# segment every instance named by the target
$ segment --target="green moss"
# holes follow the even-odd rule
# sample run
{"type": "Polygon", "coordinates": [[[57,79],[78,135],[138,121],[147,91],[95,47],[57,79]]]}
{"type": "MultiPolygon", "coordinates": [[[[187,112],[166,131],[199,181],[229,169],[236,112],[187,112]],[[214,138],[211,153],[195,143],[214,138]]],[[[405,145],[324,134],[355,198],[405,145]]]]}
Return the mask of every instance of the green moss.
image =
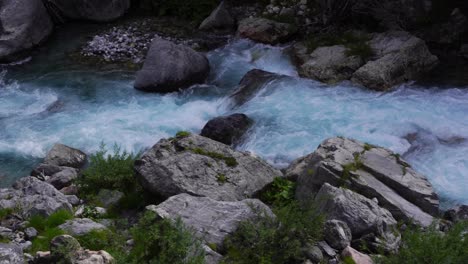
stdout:
{"type": "Polygon", "coordinates": [[[218,174],[217,179],[218,182],[222,184],[226,183],[228,180],[228,178],[223,174],[218,174]]]}
{"type": "Polygon", "coordinates": [[[191,135],[191,133],[187,131],[180,131],[176,133],[176,138],[183,138],[187,137],[191,135]]]}
{"type": "Polygon", "coordinates": [[[207,151],[201,148],[197,147],[198,148],[188,149],[191,151],[196,154],[210,157],[211,158],[224,161],[226,165],[230,167],[234,167],[238,165],[238,164],[237,160],[233,157],[227,157],[220,153],[207,151]]]}

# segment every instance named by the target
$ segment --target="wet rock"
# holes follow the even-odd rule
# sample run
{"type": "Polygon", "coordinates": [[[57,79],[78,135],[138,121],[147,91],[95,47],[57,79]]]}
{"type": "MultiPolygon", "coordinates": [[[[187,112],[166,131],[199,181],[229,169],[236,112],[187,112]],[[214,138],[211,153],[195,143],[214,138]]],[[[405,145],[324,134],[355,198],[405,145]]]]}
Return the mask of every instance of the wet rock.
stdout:
{"type": "Polygon", "coordinates": [[[13,244],[6,244],[0,243],[0,263],[5,264],[24,264],[24,260],[23,253],[21,247],[13,244]]]}
{"type": "Polygon", "coordinates": [[[444,217],[448,220],[453,221],[451,222],[468,221],[468,205],[460,205],[458,206],[457,206],[448,210],[444,213],[444,217]]]}
{"type": "Polygon", "coordinates": [[[74,236],[78,236],[87,234],[92,231],[95,230],[106,230],[107,228],[103,225],[99,223],[97,223],[90,219],[86,218],[77,218],[79,219],[75,219],[69,220],[65,223],[59,226],[59,228],[68,233],[74,236]]]}
{"type": "Polygon", "coordinates": [[[52,32],[53,28],[53,24],[41,0],[2,0],[0,7],[0,62],[10,62],[19,59],[29,50],[43,42],[52,32]]]}
{"type": "Polygon", "coordinates": [[[76,168],[80,168],[84,166],[87,158],[86,154],[81,151],[77,149],[72,148],[62,144],[55,144],[45,157],[44,163],[57,166],[62,166],[76,168]]]}
{"type": "Polygon", "coordinates": [[[65,103],[63,101],[59,100],[56,101],[48,106],[46,109],[46,112],[51,113],[57,113],[62,111],[65,106],[65,103]]]}
{"type": "Polygon", "coordinates": [[[350,190],[341,188],[336,188],[325,182],[314,199],[318,205],[319,211],[324,213],[328,219],[335,219],[345,222],[351,230],[352,236],[355,240],[366,235],[376,239],[366,244],[375,248],[383,248],[390,252],[397,250],[400,243],[401,237],[397,230],[397,222],[389,211],[378,206],[378,204],[367,198],[350,190]]]}
{"type": "Polygon", "coordinates": [[[438,63],[438,58],[431,54],[424,41],[404,31],[391,31],[383,33],[375,34],[369,43],[376,57],[368,62],[354,73],[351,80],[370,89],[382,91],[390,88],[394,86],[417,78],[434,68],[438,63]]]}
{"type": "Polygon", "coordinates": [[[188,47],[182,45],[178,45],[160,38],[155,38],[147,55],[142,69],[137,74],[135,84],[135,88],[143,91],[164,93],[177,91],[195,84],[203,83],[208,76],[210,69],[209,63],[206,57],[188,47]]]}
{"type": "Polygon", "coordinates": [[[286,41],[290,40],[293,35],[297,32],[297,28],[293,25],[286,23],[281,23],[271,20],[263,18],[247,18],[239,22],[238,33],[241,37],[248,38],[255,41],[268,44],[275,44],[286,41]]]}
{"type": "Polygon", "coordinates": [[[59,11],[61,16],[68,19],[77,20],[88,20],[98,22],[105,22],[117,19],[126,13],[130,6],[130,0],[101,0],[97,1],[93,0],[47,0],[55,9],[59,11]]]}
{"type": "Polygon", "coordinates": [[[327,241],[329,245],[338,250],[342,250],[350,245],[352,239],[352,235],[351,231],[346,223],[342,221],[336,220],[329,220],[325,222],[324,229],[324,237],[325,241],[327,241]]]}
{"type": "Polygon", "coordinates": [[[218,248],[222,248],[224,239],[238,228],[240,222],[255,218],[258,212],[264,212],[272,215],[271,210],[264,204],[260,201],[255,199],[249,199],[233,202],[217,201],[207,197],[197,197],[186,194],[180,194],[170,198],[158,206],[148,206],[147,209],[156,212],[161,218],[177,219],[179,216],[186,226],[193,228],[196,234],[208,244],[216,244],[218,248]]]}
{"type": "Polygon", "coordinates": [[[217,200],[228,201],[242,200],[253,196],[267,185],[272,182],[275,177],[280,177],[282,173],[265,162],[246,153],[238,152],[226,145],[198,135],[192,134],[186,136],[182,136],[169,140],[163,139],[146,152],[135,163],[136,176],[143,188],[155,195],[169,197],[182,193],[187,193],[198,196],[206,196],[217,200]]]}
{"type": "Polygon", "coordinates": [[[355,264],[372,264],[374,263],[370,257],[371,256],[369,256],[358,251],[348,246],[349,247],[345,248],[341,254],[342,257],[345,258],[349,258],[353,260],[355,264]]]}
{"type": "Polygon", "coordinates": [[[202,22],[199,28],[199,29],[204,30],[210,30],[214,29],[223,30],[229,30],[233,29],[235,25],[235,21],[228,10],[225,1],[221,1],[221,2],[217,8],[202,22]]]}
{"type": "Polygon", "coordinates": [[[286,176],[290,178],[297,178],[298,184],[296,192],[296,197],[301,200],[306,200],[313,196],[325,182],[335,186],[344,186],[370,199],[376,198],[381,206],[389,210],[397,220],[412,221],[423,226],[429,226],[438,213],[439,207],[439,200],[428,180],[422,175],[418,173],[398,155],[386,149],[360,142],[355,140],[337,137],[325,140],[314,153],[294,161],[287,170],[286,176]]]}
{"type": "Polygon", "coordinates": [[[253,120],[244,114],[237,113],[227,116],[217,117],[209,121],[204,127],[201,132],[201,136],[203,136],[228,145],[232,145],[239,142],[242,137],[253,124],[253,120]]]}

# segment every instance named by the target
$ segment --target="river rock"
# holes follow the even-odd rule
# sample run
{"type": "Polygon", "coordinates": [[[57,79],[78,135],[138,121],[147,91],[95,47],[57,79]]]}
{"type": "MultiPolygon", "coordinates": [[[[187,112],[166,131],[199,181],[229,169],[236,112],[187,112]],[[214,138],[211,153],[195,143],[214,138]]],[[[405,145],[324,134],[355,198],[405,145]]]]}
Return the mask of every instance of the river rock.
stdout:
{"type": "Polygon", "coordinates": [[[12,244],[6,244],[0,243],[0,264],[24,264],[24,261],[23,252],[20,246],[12,244]]]}
{"type": "Polygon", "coordinates": [[[147,55],[142,69],[137,74],[134,86],[137,89],[149,92],[157,92],[164,93],[177,91],[195,84],[200,84],[205,82],[210,70],[209,62],[205,56],[184,45],[178,45],[169,41],[159,38],[155,38],[152,43],[147,55]]]}
{"type": "Polygon", "coordinates": [[[50,8],[55,11],[59,11],[60,15],[67,19],[78,20],[88,20],[98,22],[105,22],[117,19],[126,13],[130,6],[130,0],[98,0],[100,1],[92,0],[46,0],[49,4],[54,6],[50,8]]]}
{"type": "Polygon", "coordinates": [[[259,42],[269,44],[275,44],[286,41],[290,40],[293,35],[297,32],[297,28],[294,25],[286,23],[281,23],[271,20],[264,18],[246,18],[239,22],[238,33],[241,37],[250,39],[259,42]]]}
{"type": "Polygon", "coordinates": [[[106,230],[107,228],[103,225],[99,223],[97,223],[90,219],[86,218],[79,218],[75,219],[69,220],[65,223],[59,226],[60,229],[66,232],[71,235],[76,236],[84,235],[94,230],[106,230]]]}
{"type": "Polygon", "coordinates": [[[352,240],[352,235],[351,231],[346,223],[342,221],[336,220],[329,220],[325,222],[324,229],[324,237],[325,241],[334,248],[338,250],[342,250],[349,246],[352,240]]]}
{"type": "Polygon", "coordinates": [[[52,32],[53,28],[53,24],[41,0],[2,0],[0,7],[0,62],[10,62],[19,59],[26,52],[44,41],[52,32]]]}
{"type": "MultiPolygon", "coordinates": [[[[342,45],[334,45],[336,46],[320,47],[316,49],[306,58],[299,54],[296,54],[296,57],[301,58],[306,61],[304,63],[299,65],[299,73],[301,76],[317,80],[328,83],[332,83],[350,79],[355,71],[365,63],[361,57],[357,56],[349,56],[346,54],[347,48],[342,45]]],[[[299,49],[293,49],[297,51],[299,49]]]]}
{"type": "Polygon", "coordinates": [[[298,184],[296,192],[297,199],[306,200],[317,192],[325,182],[335,186],[345,186],[371,199],[376,198],[381,206],[389,210],[397,220],[412,221],[423,226],[429,226],[434,220],[432,216],[437,216],[439,208],[439,199],[428,180],[416,171],[398,155],[386,149],[350,139],[337,137],[323,141],[314,153],[294,161],[287,170],[286,177],[297,178],[298,184]]]}
{"type": "Polygon", "coordinates": [[[381,91],[386,90],[396,85],[415,79],[434,68],[438,63],[438,58],[431,54],[424,41],[404,31],[391,31],[383,33],[375,34],[369,43],[375,55],[374,59],[368,62],[354,73],[352,77],[352,81],[371,89],[381,91]]]}
{"type": "Polygon", "coordinates": [[[237,113],[227,116],[217,117],[209,121],[203,128],[200,135],[228,145],[232,145],[239,142],[242,137],[253,124],[253,120],[244,114],[237,113]]]}
{"type": "Polygon", "coordinates": [[[19,209],[22,216],[27,217],[34,215],[48,216],[59,210],[65,210],[72,211],[72,206],[68,200],[68,196],[64,195],[51,185],[36,178],[32,177],[24,177],[16,182],[13,186],[13,188],[4,189],[0,189],[0,209],[10,208],[15,209],[19,209]]]}
{"type": "Polygon", "coordinates": [[[193,228],[197,235],[209,244],[216,244],[217,248],[222,248],[226,236],[235,232],[242,221],[253,219],[260,213],[265,213],[272,216],[273,214],[267,206],[257,199],[248,199],[240,201],[231,202],[221,201],[217,201],[207,197],[197,197],[186,194],[181,194],[172,197],[157,206],[153,205],[147,207],[147,209],[156,212],[160,217],[164,218],[175,219],[180,218],[187,227],[193,228]]]}
{"type": "Polygon", "coordinates": [[[460,205],[446,211],[444,215],[445,218],[453,222],[466,221],[468,221],[468,205],[460,205]]]}
{"type": "Polygon", "coordinates": [[[77,149],[72,148],[62,144],[55,144],[52,148],[47,154],[45,158],[44,163],[57,166],[62,166],[76,168],[80,168],[84,166],[86,162],[87,158],[86,154],[81,151],[77,149]]]}
{"type": "Polygon", "coordinates": [[[226,6],[226,2],[225,1],[221,1],[221,2],[217,8],[202,22],[199,28],[199,29],[204,30],[210,30],[215,29],[224,30],[228,30],[232,29],[235,25],[235,21],[228,10],[226,6]]]}
{"type": "Polygon", "coordinates": [[[315,201],[320,212],[324,213],[327,219],[334,219],[342,221],[347,224],[351,231],[353,239],[358,239],[362,237],[371,238],[366,241],[370,247],[377,248],[385,248],[389,253],[398,249],[401,237],[397,230],[397,222],[389,211],[381,207],[374,201],[352,191],[347,189],[333,187],[329,184],[325,183],[315,197],[315,201]]]}
{"type": "Polygon", "coordinates": [[[265,85],[275,80],[285,78],[285,76],[265,71],[258,69],[254,69],[245,74],[240,82],[238,87],[229,97],[232,101],[231,107],[238,107],[244,104],[254,97],[265,85]]]}
{"type": "Polygon", "coordinates": [[[143,154],[141,158],[135,162],[136,176],[142,187],[151,193],[164,197],[168,197],[182,193],[187,193],[198,196],[206,196],[217,200],[228,201],[242,200],[253,196],[274,180],[275,177],[282,177],[281,172],[260,159],[249,154],[236,151],[229,146],[199,135],[191,134],[186,136],[180,136],[169,140],[163,139],[143,154]]]}

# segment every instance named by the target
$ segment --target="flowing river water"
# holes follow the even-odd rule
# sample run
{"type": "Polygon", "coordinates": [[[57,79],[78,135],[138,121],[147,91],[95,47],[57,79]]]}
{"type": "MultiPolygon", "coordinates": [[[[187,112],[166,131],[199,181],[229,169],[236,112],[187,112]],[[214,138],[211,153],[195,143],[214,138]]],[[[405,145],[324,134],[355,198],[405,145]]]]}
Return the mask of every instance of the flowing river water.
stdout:
{"type": "Polygon", "coordinates": [[[137,152],[149,147],[162,138],[173,136],[177,131],[186,130],[198,133],[207,121],[216,116],[239,112],[245,113],[256,121],[246,141],[237,148],[258,154],[276,167],[285,167],[294,159],[314,151],[320,142],[329,137],[340,135],[387,147],[401,154],[420,172],[428,177],[438,192],[445,206],[458,202],[468,204],[468,91],[467,87],[440,88],[405,84],[389,92],[373,92],[344,83],[331,86],[297,77],[297,72],[283,48],[257,44],[244,40],[232,40],[227,46],[207,53],[212,69],[208,84],[196,86],[184,92],[163,95],[144,93],[133,89],[135,72],[100,69],[78,66],[62,55],[84,40],[76,31],[61,32],[59,39],[70,37],[76,40],[67,46],[56,39],[41,50],[28,64],[0,69],[0,187],[10,186],[18,177],[27,176],[32,167],[44,157],[47,151],[54,143],[59,142],[81,149],[89,153],[97,150],[102,142],[109,146],[116,143],[126,150],[137,152]],[[291,76],[267,83],[254,98],[239,108],[231,109],[228,97],[245,73],[255,68],[291,76]]]}

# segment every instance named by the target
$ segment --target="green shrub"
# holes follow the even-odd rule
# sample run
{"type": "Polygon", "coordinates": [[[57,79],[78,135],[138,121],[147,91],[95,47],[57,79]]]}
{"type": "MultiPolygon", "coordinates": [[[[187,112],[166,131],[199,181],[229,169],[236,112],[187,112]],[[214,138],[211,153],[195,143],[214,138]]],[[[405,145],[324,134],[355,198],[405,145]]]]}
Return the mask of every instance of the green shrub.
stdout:
{"type": "Polygon", "coordinates": [[[204,252],[199,241],[195,239],[192,232],[184,225],[180,219],[173,221],[166,219],[158,220],[155,213],[147,211],[136,226],[131,230],[135,244],[130,254],[130,261],[133,263],[169,263],[192,264],[199,264],[204,263],[204,252]]]}
{"type": "Polygon", "coordinates": [[[32,217],[28,220],[29,224],[29,227],[34,227],[38,231],[38,235],[32,242],[32,247],[30,251],[34,253],[38,251],[45,251],[49,250],[49,245],[51,240],[56,236],[64,234],[64,232],[57,227],[64,223],[68,220],[73,219],[73,214],[70,212],[65,210],[61,210],[54,213],[47,217],[36,215],[32,217]]]}
{"type": "Polygon", "coordinates": [[[11,208],[3,208],[5,209],[0,209],[0,220],[2,220],[6,218],[8,216],[16,212],[15,211],[15,210],[11,208]]]}
{"type": "Polygon", "coordinates": [[[457,224],[453,227],[445,234],[438,231],[434,226],[425,231],[417,229],[411,229],[403,233],[403,242],[398,254],[376,259],[376,263],[385,264],[398,264],[402,263],[409,264],[444,264],[467,263],[468,257],[468,222],[463,222],[457,224]]]}
{"type": "Polygon", "coordinates": [[[44,231],[40,232],[37,237],[33,239],[32,244],[32,248],[31,246],[30,252],[34,253],[38,251],[48,251],[49,249],[51,240],[57,236],[65,234],[65,232],[60,229],[56,227],[52,228],[48,228],[44,231]]]}
{"type": "Polygon", "coordinates": [[[159,11],[159,15],[164,16],[168,15],[171,16],[176,16],[187,20],[191,20],[197,23],[202,22],[205,18],[209,16],[210,14],[219,3],[219,0],[161,0],[157,2],[156,7],[159,11]]]}
{"type": "Polygon", "coordinates": [[[271,205],[283,205],[288,204],[294,201],[295,191],[296,184],[293,182],[284,178],[277,177],[260,195],[260,199],[264,202],[271,205]]]}
{"type": "Polygon", "coordinates": [[[226,256],[224,260],[225,263],[237,263],[241,264],[260,263],[266,264],[301,263],[305,259],[302,249],[306,244],[313,243],[321,238],[322,229],[324,218],[312,207],[304,209],[299,207],[297,203],[293,202],[287,205],[275,208],[276,218],[266,215],[262,212],[258,212],[257,217],[253,220],[242,222],[237,231],[225,240],[226,256]]]}
{"type": "Polygon", "coordinates": [[[191,133],[186,131],[180,131],[176,133],[176,137],[179,138],[183,138],[187,137],[191,135],[191,133]]]}

